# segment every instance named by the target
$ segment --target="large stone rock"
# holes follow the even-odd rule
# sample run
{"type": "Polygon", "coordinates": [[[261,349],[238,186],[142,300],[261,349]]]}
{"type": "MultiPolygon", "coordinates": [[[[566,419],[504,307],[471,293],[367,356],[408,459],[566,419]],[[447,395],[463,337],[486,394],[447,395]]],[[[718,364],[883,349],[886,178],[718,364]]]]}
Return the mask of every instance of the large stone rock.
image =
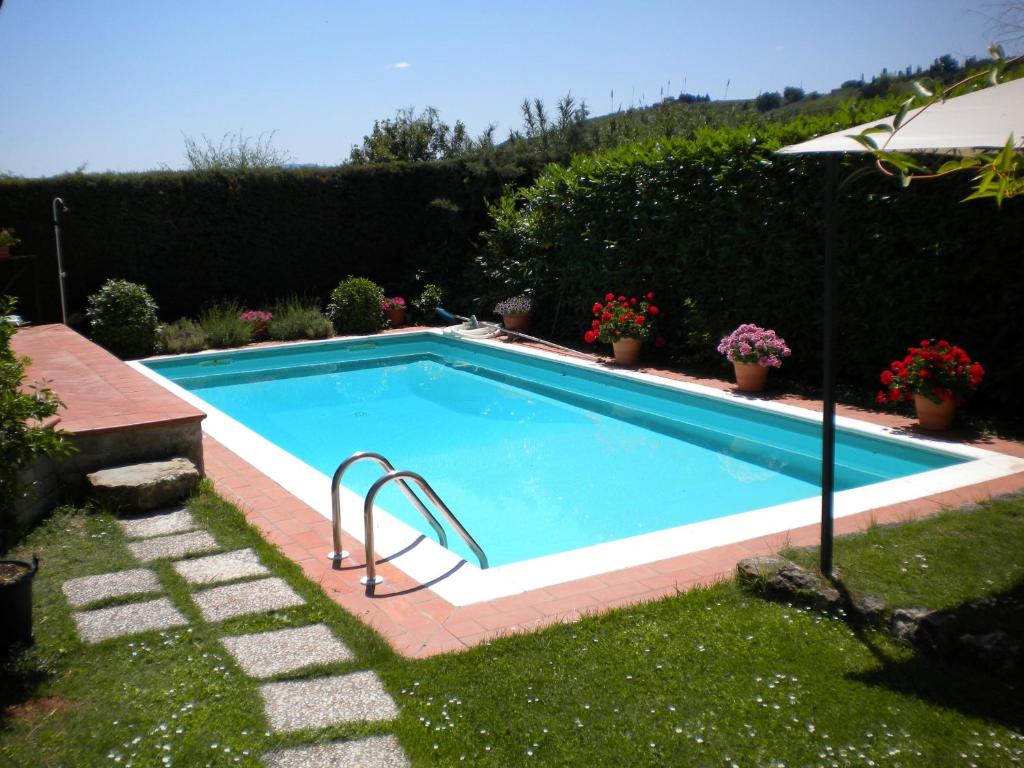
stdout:
{"type": "Polygon", "coordinates": [[[931,610],[926,608],[898,608],[893,610],[890,626],[890,631],[894,638],[915,645],[920,622],[926,617],[935,613],[931,610]]]}
{"type": "Polygon", "coordinates": [[[1020,643],[1013,637],[1004,631],[996,631],[982,635],[964,634],[959,639],[960,649],[973,661],[981,666],[993,671],[1008,673],[1015,669],[1020,656],[1021,648],[1020,643]]]}
{"type": "Polygon", "coordinates": [[[105,469],[86,475],[94,499],[115,508],[130,511],[148,511],[167,506],[183,500],[195,490],[200,480],[200,474],[193,462],[185,458],[177,458],[169,460],[128,465],[105,469]]]}
{"type": "Polygon", "coordinates": [[[816,574],[794,563],[790,562],[782,566],[775,574],[768,578],[766,585],[769,594],[784,597],[805,597],[821,588],[822,584],[821,578],[816,574]]]}
{"type": "Polygon", "coordinates": [[[753,584],[762,584],[777,573],[784,566],[792,562],[778,555],[758,555],[745,558],[737,563],[737,574],[742,582],[753,584]]]}
{"type": "Polygon", "coordinates": [[[857,620],[864,624],[871,626],[880,626],[884,621],[888,606],[886,602],[881,598],[871,594],[865,594],[853,599],[852,604],[852,611],[857,620]]]}

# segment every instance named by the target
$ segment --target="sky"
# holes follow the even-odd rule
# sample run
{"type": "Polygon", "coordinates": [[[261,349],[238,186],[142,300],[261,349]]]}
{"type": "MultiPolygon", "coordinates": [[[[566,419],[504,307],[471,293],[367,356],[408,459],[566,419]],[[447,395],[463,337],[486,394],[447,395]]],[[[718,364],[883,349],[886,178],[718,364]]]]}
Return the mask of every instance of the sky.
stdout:
{"type": "Polygon", "coordinates": [[[137,171],[186,168],[185,137],[209,137],[216,145],[228,132],[255,138],[273,131],[273,146],[290,154],[295,163],[333,165],[343,162],[378,120],[393,117],[398,109],[436,107],[445,123],[462,120],[474,137],[494,122],[499,140],[522,125],[519,107],[524,98],[541,98],[550,108],[566,93],[586,100],[593,116],[687,92],[721,98],[749,98],[790,85],[825,92],[849,79],[929,64],[941,54],[984,57],[991,37],[992,3],[960,0],[720,0],[716,2],[633,0],[460,1],[239,0],[0,0],[0,172],[33,178],[70,172],[137,171]]]}

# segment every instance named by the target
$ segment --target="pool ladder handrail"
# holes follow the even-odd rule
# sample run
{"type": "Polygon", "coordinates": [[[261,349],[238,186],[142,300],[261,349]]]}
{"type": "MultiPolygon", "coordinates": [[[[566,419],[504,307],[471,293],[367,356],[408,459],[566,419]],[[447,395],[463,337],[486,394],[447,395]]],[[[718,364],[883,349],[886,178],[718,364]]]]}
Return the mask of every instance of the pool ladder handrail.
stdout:
{"type": "Polygon", "coordinates": [[[362,460],[373,460],[387,472],[372,485],[364,500],[364,543],[367,574],[359,580],[365,585],[377,585],[385,580],[376,574],[374,553],[373,506],[377,495],[389,482],[397,482],[401,490],[420,512],[438,535],[439,543],[448,549],[446,533],[437,520],[405,481],[412,480],[442,514],[476,556],[483,570],[489,567],[488,559],[483,550],[450,509],[421,475],[408,470],[397,470],[383,455],[372,452],[357,452],[340,464],[332,479],[332,522],[334,550],[328,556],[336,562],[350,555],[341,546],[340,509],[340,486],[342,477],[349,467],[362,460]]]}

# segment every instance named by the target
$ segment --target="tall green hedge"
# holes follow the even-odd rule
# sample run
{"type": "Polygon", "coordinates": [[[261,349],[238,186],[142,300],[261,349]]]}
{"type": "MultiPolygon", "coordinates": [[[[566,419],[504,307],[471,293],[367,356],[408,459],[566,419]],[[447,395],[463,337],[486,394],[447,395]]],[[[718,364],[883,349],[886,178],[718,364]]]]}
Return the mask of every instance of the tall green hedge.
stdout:
{"type": "MultiPolygon", "coordinates": [[[[773,154],[774,148],[835,128],[831,117],[759,129],[757,135],[739,129],[707,132],[694,141],[668,140],[575,158],[567,168],[549,166],[532,186],[505,197],[496,208],[484,268],[506,291],[533,290],[538,306],[535,328],[562,338],[580,337],[591,320],[590,305],[606,293],[655,291],[662,309],[669,354],[692,363],[718,365],[714,347],[719,337],[745,321],[776,329],[795,351],[782,372],[812,384],[820,381],[824,160],[773,154]]],[[[879,372],[908,345],[928,337],[944,337],[962,345],[989,370],[978,405],[1008,407],[1021,414],[1018,381],[1024,381],[1024,357],[1017,346],[1019,318],[1024,317],[1024,257],[1019,248],[1024,222],[1024,203],[959,202],[967,193],[968,178],[915,183],[905,189],[879,175],[856,185],[842,198],[839,243],[839,381],[873,392],[879,372]]],[[[845,161],[847,170],[869,162],[860,156],[845,161]]]]}
{"type": "Polygon", "coordinates": [[[235,298],[252,307],[292,294],[323,297],[347,274],[365,275],[386,287],[387,293],[417,295],[425,282],[442,283],[455,298],[466,294],[477,234],[489,224],[485,201],[497,199],[506,184],[526,184],[538,169],[453,161],[366,167],[275,170],[242,174],[175,172],[135,174],[77,174],[38,180],[0,179],[0,226],[13,226],[25,240],[16,252],[39,254],[41,308],[36,308],[30,269],[12,286],[26,315],[39,321],[60,319],[51,210],[52,198],[61,195],[70,209],[64,216],[64,245],[70,312],[83,312],[86,298],[108,278],[122,278],[144,284],[159,304],[163,320],[196,315],[201,304],[220,298],[235,298]]]}

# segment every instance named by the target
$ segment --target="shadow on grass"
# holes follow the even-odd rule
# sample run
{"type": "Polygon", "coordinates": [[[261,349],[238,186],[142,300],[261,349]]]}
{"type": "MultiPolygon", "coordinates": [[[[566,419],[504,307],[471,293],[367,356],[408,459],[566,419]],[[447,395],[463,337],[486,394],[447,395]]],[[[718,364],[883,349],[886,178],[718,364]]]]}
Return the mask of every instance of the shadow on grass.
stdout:
{"type": "Polygon", "coordinates": [[[22,646],[15,646],[6,656],[0,657],[0,729],[5,728],[11,719],[23,719],[28,705],[34,700],[35,693],[51,675],[37,664],[37,656],[33,651],[22,646]]]}
{"type": "MultiPolygon", "coordinates": [[[[1024,726],[1024,656],[1019,649],[1014,663],[1004,666],[1002,661],[985,662],[969,654],[958,641],[962,635],[969,634],[977,636],[999,631],[1007,633],[1019,643],[1024,637],[1024,579],[1008,590],[939,612],[939,624],[945,627],[942,634],[932,634],[916,646],[912,656],[897,658],[888,642],[876,632],[871,632],[847,609],[846,620],[855,636],[880,663],[876,669],[848,676],[864,684],[882,687],[978,718],[999,723],[1019,730],[1024,726]]],[[[851,605],[849,592],[839,579],[831,581],[842,596],[846,606],[851,605]]]]}

